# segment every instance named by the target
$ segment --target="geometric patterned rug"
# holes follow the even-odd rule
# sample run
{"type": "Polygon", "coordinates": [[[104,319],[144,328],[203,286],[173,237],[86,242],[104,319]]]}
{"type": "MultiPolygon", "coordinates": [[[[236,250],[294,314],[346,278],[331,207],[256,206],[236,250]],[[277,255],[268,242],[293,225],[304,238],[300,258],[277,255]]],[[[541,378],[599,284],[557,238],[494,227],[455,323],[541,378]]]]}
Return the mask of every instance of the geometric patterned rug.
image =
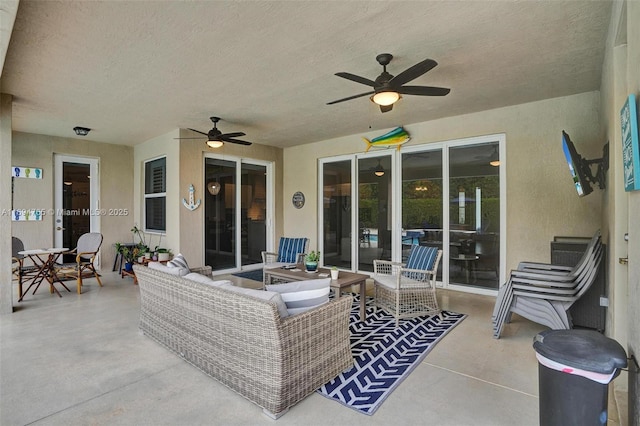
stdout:
{"type": "Polygon", "coordinates": [[[372,307],[367,308],[366,323],[359,322],[359,296],[355,297],[350,317],[350,336],[352,352],[355,361],[354,366],[320,388],[317,392],[326,397],[335,400],[348,407],[368,415],[374,414],[381,404],[420,363],[439,341],[464,319],[466,315],[443,310],[439,315],[400,320],[398,328],[395,328],[395,318],[379,309],[375,314],[372,307]]]}

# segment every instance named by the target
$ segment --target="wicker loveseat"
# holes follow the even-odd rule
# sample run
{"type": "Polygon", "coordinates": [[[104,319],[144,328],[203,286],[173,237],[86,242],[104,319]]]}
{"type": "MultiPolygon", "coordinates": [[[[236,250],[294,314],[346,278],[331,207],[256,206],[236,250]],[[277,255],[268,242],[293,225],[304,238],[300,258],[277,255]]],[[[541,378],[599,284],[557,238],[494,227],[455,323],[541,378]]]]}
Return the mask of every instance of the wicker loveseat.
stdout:
{"type": "Polygon", "coordinates": [[[352,297],[342,297],[298,315],[281,318],[276,304],[224,288],[205,284],[142,266],[134,266],[140,289],[141,301],[140,328],[144,334],[156,340],[196,367],[262,408],[265,414],[275,419],[283,414],[291,407],[353,364],[349,340],[348,323],[352,297]]]}

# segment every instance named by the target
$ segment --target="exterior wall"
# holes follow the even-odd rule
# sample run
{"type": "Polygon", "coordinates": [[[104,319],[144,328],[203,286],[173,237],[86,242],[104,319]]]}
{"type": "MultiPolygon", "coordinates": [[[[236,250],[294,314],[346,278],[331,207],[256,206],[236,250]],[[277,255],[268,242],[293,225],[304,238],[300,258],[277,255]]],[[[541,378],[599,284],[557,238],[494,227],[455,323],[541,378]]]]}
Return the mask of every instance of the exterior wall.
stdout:
{"type": "MultiPolygon", "coordinates": [[[[412,138],[406,146],[501,133],[506,133],[506,158],[503,163],[507,173],[507,270],[512,269],[522,260],[549,262],[550,258],[550,242],[554,236],[591,236],[601,225],[602,192],[596,187],[590,196],[579,198],[573,186],[561,146],[561,131],[566,130],[574,142],[579,153],[588,159],[601,157],[604,140],[600,137],[599,114],[599,91],[580,94],[404,126],[412,138]]],[[[317,247],[318,217],[317,212],[318,158],[364,151],[365,146],[360,136],[374,137],[386,132],[382,130],[359,135],[355,135],[284,149],[284,175],[297,177],[284,180],[284,205],[283,212],[286,235],[308,235],[311,239],[310,250],[317,247]],[[297,210],[287,201],[295,191],[301,191],[307,195],[304,209],[297,210]]]]}
{"type": "MultiPolygon", "coordinates": [[[[279,213],[282,209],[282,195],[283,175],[282,171],[283,155],[282,149],[254,143],[250,146],[235,145],[227,143],[220,149],[209,149],[203,140],[184,139],[179,142],[180,160],[179,166],[180,170],[180,204],[183,197],[188,199],[188,189],[190,184],[194,184],[195,194],[195,199],[204,199],[204,191],[206,191],[204,180],[204,157],[205,153],[218,155],[223,159],[225,155],[234,157],[274,162],[274,187],[274,204],[275,216],[267,228],[267,232],[272,231],[276,237],[282,235],[283,225],[283,216],[279,213]]],[[[197,266],[204,263],[204,208],[203,206],[191,212],[182,206],[179,213],[180,221],[180,250],[190,264],[197,266]]],[[[191,132],[187,134],[185,130],[184,137],[192,136],[191,132]]]]}
{"type": "MultiPolygon", "coordinates": [[[[133,163],[133,148],[128,146],[101,143],[83,139],[56,137],[18,132],[13,132],[12,157],[12,165],[23,165],[43,168],[43,180],[16,179],[14,190],[14,209],[54,209],[54,154],[61,154],[99,158],[100,188],[100,207],[106,209],[114,208],[127,209],[131,213],[127,216],[100,216],[100,231],[104,237],[101,252],[101,269],[110,270],[115,256],[114,244],[118,241],[129,240],[132,223],[133,163]]],[[[12,235],[22,239],[26,248],[52,247],[54,243],[54,224],[52,215],[45,215],[41,222],[12,222],[12,235]]]]}
{"type": "MultiPolygon", "coordinates": [[[[0,258],[7,259],[12,251],[11,244],[12,225],[10,215],[6,214],[11,208],[11,183],[10,179],[6,178],[0,181],[0,208],[4,214],[0,214],[0,258]]],[[[0,151],[5,153],[11,151],[12,141],[12,96],[7,94],[0,94],[0,151]]],[[[0,265],[0,314],[8,314],[13,312],[13,299],[12,292],[15,287],[12,282],[11,262],[3,261],[0,265]]],[[[11,155],[3,155],[0,159],[0,175],[10,177],[11,155]]]]}
{"type": "MultiPolygon", "coordinates": [[[[144,142],[134,147],[133,169],[133,183],[134,220],[131,226],[136,225],[142,230],[144,229],[144,173],[145,161],[164,156],[166,157],[166,230],[165,234],[155,233],[145,233],[145,241],[151,250],[157,246],[168,248],[176,255],[180,250],[180,194],[179,183],[180,179],[179,158],[179,143],[175,138],[179,137],[178,129],[175,130],[144,142]]],[[[133,237],[129,232],[128,242],[133,237]]]]}

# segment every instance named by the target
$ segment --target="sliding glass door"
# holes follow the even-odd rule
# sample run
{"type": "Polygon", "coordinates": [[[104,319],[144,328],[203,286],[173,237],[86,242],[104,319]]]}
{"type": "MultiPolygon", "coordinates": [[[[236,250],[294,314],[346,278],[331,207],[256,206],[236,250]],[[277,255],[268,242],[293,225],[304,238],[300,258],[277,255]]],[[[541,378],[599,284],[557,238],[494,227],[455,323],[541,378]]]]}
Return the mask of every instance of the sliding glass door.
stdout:
{"type": "Polygon", "coordinates": [[[262,261],[261,252],[266,249],[266,242],[268,214],[267,199],[270,192],[268,182],[269,165],[251,160],[205,157],[205,186],[207,190],[204,197],[205,217],[205,264],[211,265],[214,271],[220,271],[259,268],[262,261]]]}
{"type": "Polygon", "coordinates": [[[413,245],[435,246],[444,251],[437,278],[442,285],[464,288],[479,292],[497,289],[501,278],[501,261],[504,257],[504,217],[505,203],[503,156],[504,134],[404,148],[399,151],[383,151],[329,158],[320,160],[320,189],[322,196],[320,215],[321,250],[325,267],[334,265],[347,270],[373,272],[373,259],[381,259],[405,262],[413,245]]]}

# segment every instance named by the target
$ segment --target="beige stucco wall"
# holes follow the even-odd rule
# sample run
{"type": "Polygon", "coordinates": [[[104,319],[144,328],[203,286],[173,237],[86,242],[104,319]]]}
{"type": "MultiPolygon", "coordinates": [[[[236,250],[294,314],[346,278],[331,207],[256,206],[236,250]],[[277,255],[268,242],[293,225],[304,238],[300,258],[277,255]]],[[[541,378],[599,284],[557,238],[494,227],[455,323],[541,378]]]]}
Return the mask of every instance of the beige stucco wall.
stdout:
{"type": "MultiPolygon", "coordinates": [[[[558,98],[404,126],[413,139],[406,146],[501,133],[506,133],[507,211],[507,270],[514,268],[520,260],[550,261],[550,242],[554,236],[591,236],[601,225],[602,192],[596,187],[591,195],[579,198],[573,187],[561,146],[561,130],[567,130],[579,152],[585,158],[601,158],[603,142],[600,134],[599,111],[599,92],[590,92],[571,96],[558,98]]],[[[361,136],[374,137],[386,132],[382,131],[365,133],[284,149],[284,176],[289,177],[284,180],[284,199],[288,200],[295,191],[305,192],[307,202],[303,209],[297,210],[288,202],[284,203],[283,213],[286,235],[308,235],[311,239],[311,248],[317,248],[318,217],[317,212],[318,158],[365,151],[361,136]]]]}
{"type": "MultiPolygon", "coordinates": [[[[65,138],[17,132],[13,132],[12,157],[12,165],[38,167],[43,169],[43,179],[16,179],[14,191],[14,209],[54,209],[54,154],[72,155],[99,159],[100,187],[100,206],[104,209],[128,209],[130,215],[114,216],[104,215],[100,217],[100,231],[104,237],[101,253],[101,268],[110,270],[114,260],[115,250],[113,246],[115,242],[130,239],[129,233],[132,223],[133,195],[133,148],[128,146],[100,143],[85,139],[65,138]]],[[[41,222],[12,222],[12,235],[22,239],[26,248],[52,247],[54,243],[54,229],[53,216],[46,214],[41,222]]]]}
{"type": "MultiPolygon", "coordinates": [[[[274,208],[275,214],[271,225],[267,227],[268,233],[271,229],[275,235],[281,235],[283,227],[283,218],[280,212],[282,208],[282,175],[283,153],[282,149],[254,143],[250,146],[237,145],[228,143],[218,149],[211,149],[207,147],[203,139],[184,139],[179,141],[180,153],[180,200],[184,198],[188,199],[188,189],[190,184],[194,184],[195,194],[195,199],[204,199],[203,193],[206,189],[204,181],[204,155],[209,154],[221,158],[229,157],[258,160],[274,163],[273,171],[274,175],[274,208]]],[[[204,264],[204,208],[202,206],[192,212],[181,206],[179,214],[180,220],[180,250],[191,265],[195,266],[204,264]]],[[[183,130],[183,137],[193,137],[193,133],[183,130]]]]}
{"type": "Polygon", "coordinates": [[[145,233],[145,241],[151,250],[158,246],[170,249],[176,255],[180,250],[180,207],[179,176],[180,172],[178,160],[179,156],[179,141],[174,138],[179,137],[179,131],[177,129],[139,144],[134,147],[133,166],[133,178],[134,222],[142,231],[144,227],[144,173],[145,161],[162,157],[166,157],[166,230],[164,234],[155,232],[151,233],[145,233]]]}

